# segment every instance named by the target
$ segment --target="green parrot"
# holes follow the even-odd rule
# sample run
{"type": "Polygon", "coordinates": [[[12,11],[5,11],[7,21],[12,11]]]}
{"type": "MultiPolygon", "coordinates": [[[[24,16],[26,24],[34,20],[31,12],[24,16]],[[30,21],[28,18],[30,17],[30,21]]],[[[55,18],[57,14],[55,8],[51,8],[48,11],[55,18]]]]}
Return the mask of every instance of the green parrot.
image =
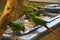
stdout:
{"type": "Polygon", "coordinates": [[[23,26],[23,22],[19,20],[17,21],[9,22],[8,26],[9,25],[10,28],[11,26],[12,30],[18,32],[23,31],[24,32],[25,31],[25,27],[23,26]]]}
{"type": "Polygon", "coordinates": [[[35,27],[36,26],[40,25],[45,27],[46,28],[51,32],[54,34],[56,34],[53,30],[47,27],[46,24],[47,22],[43,20],[39,17],[33,14],[28,14],[32,17],[32,21],[35,23],[35,27]]]}
{"type": "Polygon", "coordinates": [[[25,18],[27,18],[31,23],[31,17],[28,15],[31,13],[37,16],[41,16],[42,13],[38,10],[42,7],[38,6],[35,6],[31,5],[27,7],[23,12],[26,16],[25,18]]]}
{"type": "Polygon", "coordinates": [[[28,14],[31,13],[37,16],[38,16],[42,13],[40,11],[39,13],[39,8],[41,7],[37,6],[31,6],[33,5],[29,6],[23,11],[24,14],[28,14]]]}

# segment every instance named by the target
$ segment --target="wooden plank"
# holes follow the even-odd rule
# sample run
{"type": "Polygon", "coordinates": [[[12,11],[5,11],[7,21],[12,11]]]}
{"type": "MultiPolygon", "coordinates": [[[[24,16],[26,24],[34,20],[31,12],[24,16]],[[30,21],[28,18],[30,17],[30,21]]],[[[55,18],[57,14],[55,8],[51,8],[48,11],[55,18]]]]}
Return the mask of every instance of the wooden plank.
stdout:
{"type": "Polygon", "coordinates": [[[58,0],[28,0],[31,2],[41,2],[44,3],[42,2],[47,3],[60,3],[60,1],[58,0]]]}
{"type": "Polygon", "coordinates": [[[23,12],[23,11],[24,7],[28,4],[25,3],[28,3],[28,0],[7,0],[7,2],[5,6],[4,10],[0,18],[0,37],[1,39],[2,35],[4,32],[6,28],[6,27],[10,21],[13,21],[17,19],[20,14],[21,17],[21,14],[23,13],[19,13],[19,15],[17,12],[17,16],[18,15],[17,17],[16,14],[15,11],[22,12],[23,12]],[[17,6],[18,3],[21,3],[19,4],[20,6],[20,10],[23,10],[21,11],[15,10],[18,9],[17,6]],[[15,15],[16,17],[15,19],[14,20],[15,15]],[[22,7],[23,9],[21,9],[22,7]]]}

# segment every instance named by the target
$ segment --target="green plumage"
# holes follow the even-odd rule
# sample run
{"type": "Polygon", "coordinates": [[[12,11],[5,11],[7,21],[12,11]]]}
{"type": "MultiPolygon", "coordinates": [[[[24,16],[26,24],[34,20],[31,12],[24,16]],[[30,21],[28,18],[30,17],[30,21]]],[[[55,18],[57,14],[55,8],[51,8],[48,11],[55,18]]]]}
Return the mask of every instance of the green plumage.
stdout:
{"type": "Polygon", "coordinates": [[[40,25],[45,27],[46,28],[51,32],[56,35],[56,33],[51,29],[46,26],[46,23],[48,23],[37,16],[33,14],[30,14],[31,18],[32,16],[32,20],[35,24],[35,26],[36,26],[40,25]]]}
{"type": "Polygon", "coordinates": [[[46,21],[43,20],[37,16],[33,15],[32,20],[36,25],[37,27],[39,25],[46,26],[46,21]]]}
{"type": "Polygon", "coordinates": [[[36,6],[28,6],[23,12],[25,13],[23,14],[27,14],[31,13],[37,16],[38,16],[42,13],[38,11],[40,10],[39,9],[42,7],[36,6]]]}
{"type": "Polygon", "coordinates": [[[41,6],[34,6],[38,9],[41,9],[41,6]]]}
{"type": "Polygon", "coordinates": [[[9,23],[9,27],[13,28],[11,29],[17,32],[22,31],[24,31],[25,28],[24,27],[22,21],[14,21],[9,23]]]}

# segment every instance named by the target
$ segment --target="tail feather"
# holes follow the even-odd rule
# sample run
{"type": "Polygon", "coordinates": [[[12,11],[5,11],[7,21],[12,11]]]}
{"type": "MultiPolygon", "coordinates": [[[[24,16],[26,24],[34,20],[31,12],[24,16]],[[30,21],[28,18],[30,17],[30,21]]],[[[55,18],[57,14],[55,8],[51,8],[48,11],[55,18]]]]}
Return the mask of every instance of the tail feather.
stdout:
{"type": "Polygon", "coordinates": [[[55,36],[56,34],[57,33],[50,28],[46,27],[47,28],[49,32],[53,33],[55,36]]]}

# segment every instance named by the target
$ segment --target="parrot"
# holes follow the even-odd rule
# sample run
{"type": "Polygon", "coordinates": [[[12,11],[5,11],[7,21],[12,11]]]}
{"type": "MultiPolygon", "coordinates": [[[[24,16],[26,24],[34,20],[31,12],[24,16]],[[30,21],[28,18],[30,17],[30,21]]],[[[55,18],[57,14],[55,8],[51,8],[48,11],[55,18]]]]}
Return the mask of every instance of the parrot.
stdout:
{"type": "Polygon", "coordinates": [[[51,28],[48,28],[46,24],[48,22],[41,19],[41,18],[31,13],[28,15],[32,17],[32,21],[35,23],[35,27],[39,25],[43,26],[48,29],[49,32],[51,32],[56,35],[56,31],[55,33],[51,28]]]}
{"type": "Polygon", "coordinates": [[[42,13],[39,12],[39,8],[41,7],[37,6],[36,7],[31,5],[32,6],[28,6],[23,12],[24,14],[28,14],[31,13],[37,16],[38,16],[42,13]]]}
{"type": "Polygon", "coordinates": [[[23,22],[19,20],[17,21],[9,22],[8,26],[9,24],[9,27],[14,31],[12,32],[17,32],[15,33],[19,34],[21,30],[22,31],[24,32],[25,31],[25,27],[23,26],[23,22]]]}
{"type": "Polygon", "coordinates": [[[38,10],[42,7],[38,6],[33,6],[31,5],[27,7],[23,12],[25,15],[26,13],[26,17],[24,17],[31,21],[30,19],[31,19],[28,14],[32,13],[33,14],[37,16],[41,16],[42,13],[38,10]]]}

